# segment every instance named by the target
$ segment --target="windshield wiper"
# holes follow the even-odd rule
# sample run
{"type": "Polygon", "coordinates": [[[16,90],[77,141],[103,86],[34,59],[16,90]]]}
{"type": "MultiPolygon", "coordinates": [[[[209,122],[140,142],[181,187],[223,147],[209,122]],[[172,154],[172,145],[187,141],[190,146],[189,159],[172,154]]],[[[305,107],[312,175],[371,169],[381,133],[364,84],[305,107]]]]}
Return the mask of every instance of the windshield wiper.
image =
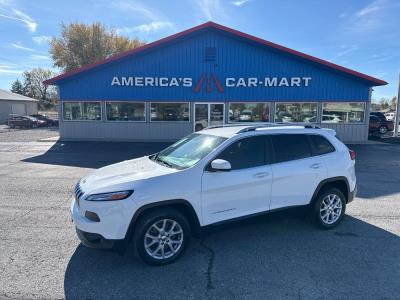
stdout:
{"type": "Polygon", "coordinates": [[[173,167],[172,164],[169,163],[165,161],[160,158],[158,152],[153,158],[153,160],[162,164],[166,166],[171,168],[173,167]]]}

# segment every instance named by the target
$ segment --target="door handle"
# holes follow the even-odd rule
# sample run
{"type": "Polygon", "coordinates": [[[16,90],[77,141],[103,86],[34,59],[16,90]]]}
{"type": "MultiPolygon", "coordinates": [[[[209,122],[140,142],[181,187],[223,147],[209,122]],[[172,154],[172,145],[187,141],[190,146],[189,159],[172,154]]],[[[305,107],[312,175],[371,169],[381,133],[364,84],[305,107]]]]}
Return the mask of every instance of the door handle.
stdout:
{"type": "Polygon", "coordinates": [[[261,178],[268,176],[270,174],[267,172],[262,172],[254,174],[254,177],[261,178]]]}
{"type": "Polygon", "coordinates": [[[319,163],[315,163],[311,165],[310,164],[310,168],[317,169],[321,168],[321,164],[319,163]]]}

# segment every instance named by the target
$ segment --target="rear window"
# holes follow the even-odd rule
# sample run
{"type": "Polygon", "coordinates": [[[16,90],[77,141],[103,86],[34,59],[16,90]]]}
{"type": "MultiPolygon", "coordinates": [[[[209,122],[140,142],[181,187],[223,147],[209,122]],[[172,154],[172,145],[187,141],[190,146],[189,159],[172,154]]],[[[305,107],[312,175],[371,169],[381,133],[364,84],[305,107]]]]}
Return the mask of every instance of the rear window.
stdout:
{"type": "Polygon", "coordinates": [[[280,135],[271,135],[272,143],[273,143],[274,151],[275,163],[283,162],[311,157],[312,155],[310,144],[307,136],[303,134],[284,134],[280,135]]]}
{"type": "Polygon", "coordinates": [[[315,155],[321,155],[329,153],[336,151],[335,150],[334,146],[324,137],[319,135],[311,135],[308,137],[310,137],[314,150],[315,155]]]}

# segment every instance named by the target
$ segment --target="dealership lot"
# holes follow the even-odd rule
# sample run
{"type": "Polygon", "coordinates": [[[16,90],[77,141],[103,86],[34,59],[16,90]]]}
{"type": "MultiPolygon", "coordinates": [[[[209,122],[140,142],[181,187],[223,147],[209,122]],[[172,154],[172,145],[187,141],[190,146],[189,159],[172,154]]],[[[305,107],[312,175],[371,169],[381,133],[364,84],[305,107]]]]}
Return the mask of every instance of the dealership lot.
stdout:
{"type": "Polygon", "coordinates": [[[322,231],[304,219],[304,212],[297,210],[273,214],[212,229],[193,241],[185,256],[173,264],[161,267],[150,267],[137,260],[129,251],[123,256],[110,252],[92,250],[79,245],[69,215],[69,201],[74,183],[92,169],[111,163],[152,153],[166,146],[166,144],[134,143],[70,143],[37,142],[58,132],[42,132],[30,130],[15,132],[19,137],[0,131],[0,298],[39,298],[99,299],[122,298],[149,299],[172,298],[184,299],[215,298],[229,299],[234,298],[302,298],[307,299],[336,298],[374,298],[399,299],[400,292],[400,145],[376,144],[351,146],[358,152],[357,171],[359,186],[359,195],[348,207],[348,215],[340,226],[330,231],[322,231]]]}

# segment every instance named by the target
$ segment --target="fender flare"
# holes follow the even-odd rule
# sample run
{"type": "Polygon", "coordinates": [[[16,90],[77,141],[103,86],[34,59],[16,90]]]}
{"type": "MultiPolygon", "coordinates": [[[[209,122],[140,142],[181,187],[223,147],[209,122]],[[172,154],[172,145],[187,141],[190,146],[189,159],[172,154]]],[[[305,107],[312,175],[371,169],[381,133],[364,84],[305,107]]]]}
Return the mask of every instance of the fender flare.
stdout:
{"type": "Polygon", "coordinates": [[[351,193],[349,184],[348,179],[344,176],[336,176],[338,177],[333,177],[322,180],[318,185],[315,190],[311,199],[310,204],[312,204],[315,200],[317,197],[317,196],[323,187],[328,184],[331,183],[340,181],[345,183],[347,188],[346,202],[347,201],[348,203],[350,198],[351,200],[351,193]]]}
{"type": "Polygon", "coordinates": [[[133,235],[135,229],[135,225],[140,216],[147,210],[156,208],[161,207],[173,207],[178,205],[182,207],[185,207],[186,213],[189,213],[188,220],[189,224],[192,226],[192,230],[195,232],[201,227],[199,217],[190,202],[184,199],[173,199],[169,200],[164,200],[151,203],[144,205],[137,209],[130,222],[125,238],[131,239],[133,235]]]}

